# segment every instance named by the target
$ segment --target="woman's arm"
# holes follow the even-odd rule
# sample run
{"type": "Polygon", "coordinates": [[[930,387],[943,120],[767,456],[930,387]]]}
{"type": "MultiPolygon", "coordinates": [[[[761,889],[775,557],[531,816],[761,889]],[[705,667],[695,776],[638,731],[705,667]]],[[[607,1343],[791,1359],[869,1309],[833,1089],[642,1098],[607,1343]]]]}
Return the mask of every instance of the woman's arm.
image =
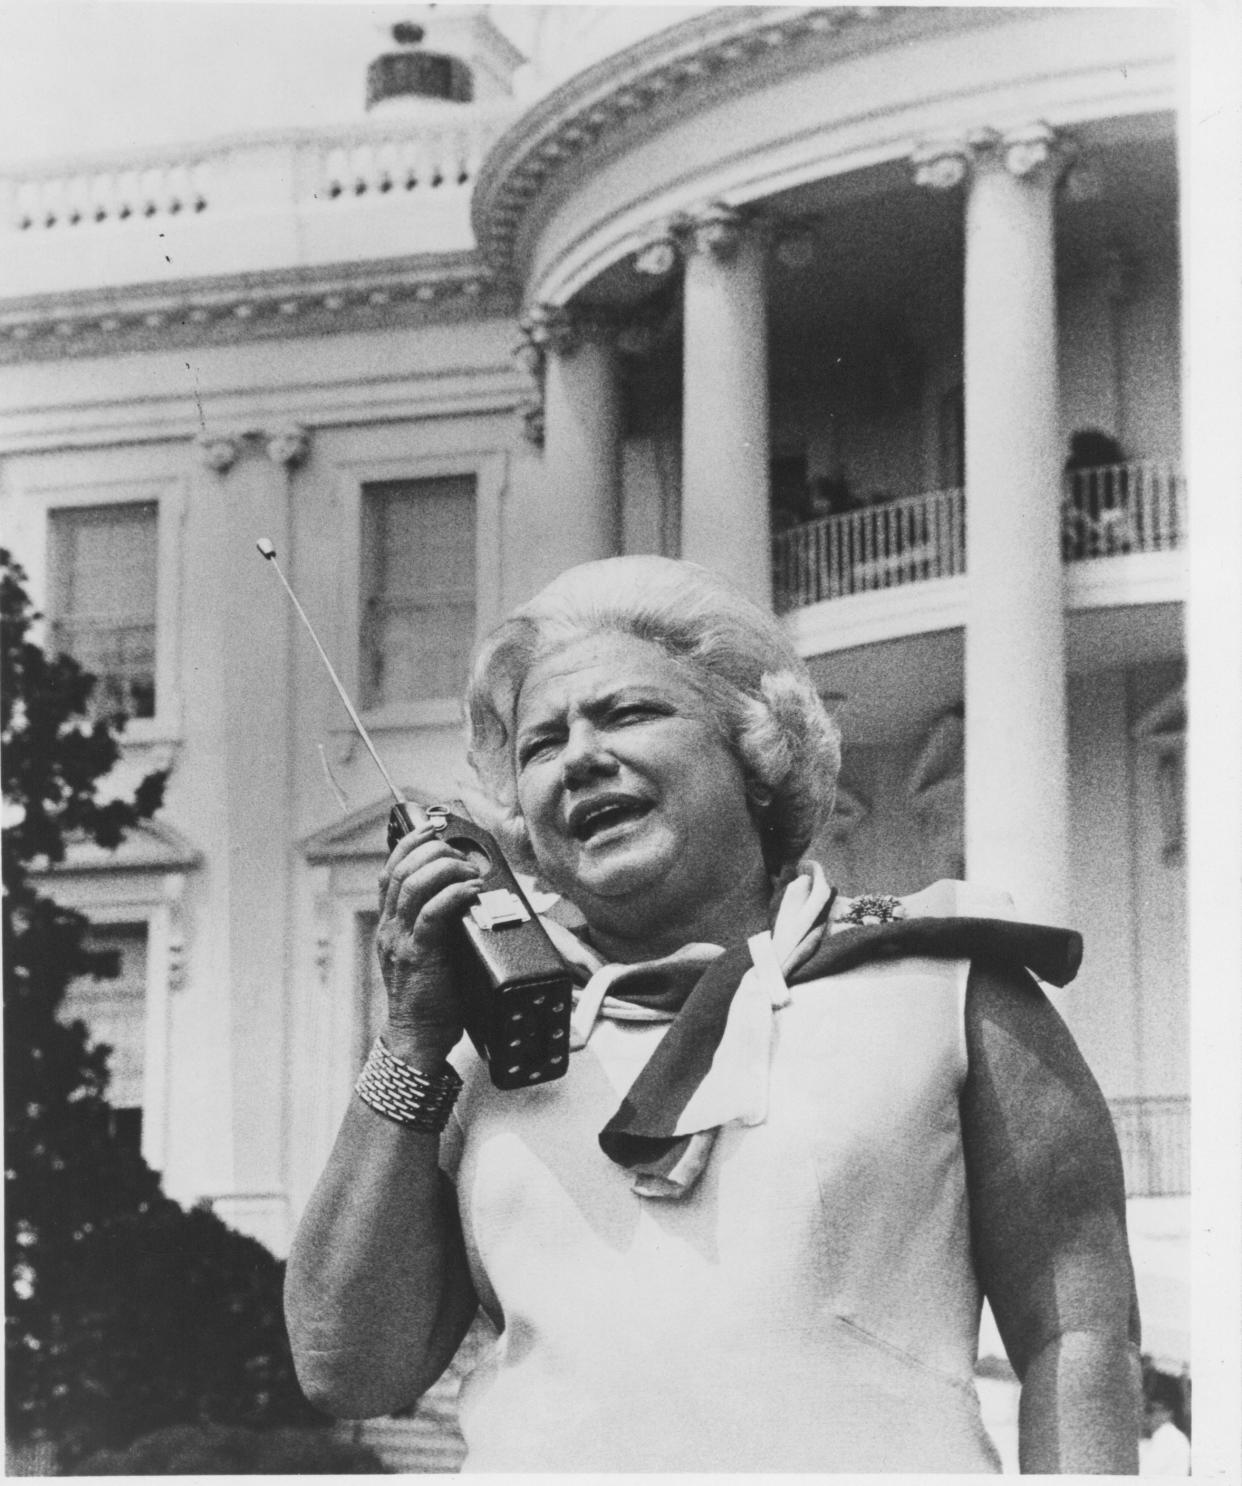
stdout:
{"type": "MultiPolygon", "coordinates": [[[[295,1364],[304,1392],[320,1409],[344,1417],[372,1417],[409,1405],[441,1374],[468,1328],[477,1304],[469,1274],[453,1188],[438,1166],[439,1137],[390,1120],[356,1098],[351,1101],[329,1161],[300,1224],[286,1271],[285,1307],[295,1364]]],[[[475,870],[426,830],[408,835],[390,858],[380,884],[379,957],[389,995],[389,1014],[383,1037],[391,1053],[424,1073],[435,1074],[461,1033],[460,1011],[452,982],[448,929],[474,896],[475,870]]]]}
{"type": "MultiPolygon", "coordinates": [[[[338,1417],[375,1417],[410,1405],[442,1374],[469,1326],[478,1305],[468,1271],[453,1188],[437,1165],[438,1137],[403,1128],[354,1099],[347,1112],[327,1166],[301,1222],[289,1260],[286,1279],[286,1312],[298,1377],[306,1396],[319,1408],[338,1417]]],[[[430,1066],[406,1054],[413,1066],[430,1066]]]]}
{"type": "Polygon", "coordinates": [[[1051,1004],[1025,971],[978,962],[972,967],[965,1006],[969,1068],[961,1106],[975,1264],[1011,1361],[1022,1383],[1019,1429],[1020,1467],[1024,1473],[1136,1473],[1140,1388],[1138,1315],[1125,1229],[1125,1197],[1120,1155],[1106,1103],[1069,1032],[1051,1004]]]}

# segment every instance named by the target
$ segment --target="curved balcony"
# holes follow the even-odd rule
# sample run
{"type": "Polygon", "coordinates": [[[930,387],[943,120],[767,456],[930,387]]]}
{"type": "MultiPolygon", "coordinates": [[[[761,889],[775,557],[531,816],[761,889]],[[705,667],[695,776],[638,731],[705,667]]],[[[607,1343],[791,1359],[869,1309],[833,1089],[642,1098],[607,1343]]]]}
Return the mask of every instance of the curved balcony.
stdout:
{"type": "MultiPolygon", "coordinates": [[[[774,594],[778,611],[786,612],[822,602],[966,573],[966,505],[961,488],[923,493],[806,522],[778,534],[773,541],[774,594]]],[[[1066,476],[1063,503],[1062,553],[1066,563],[1168,551],[1181,547],[1186,537],[1185,483],[1179,465],[1166,461],[1143,461],[1078,470],[1066,476]]]]}

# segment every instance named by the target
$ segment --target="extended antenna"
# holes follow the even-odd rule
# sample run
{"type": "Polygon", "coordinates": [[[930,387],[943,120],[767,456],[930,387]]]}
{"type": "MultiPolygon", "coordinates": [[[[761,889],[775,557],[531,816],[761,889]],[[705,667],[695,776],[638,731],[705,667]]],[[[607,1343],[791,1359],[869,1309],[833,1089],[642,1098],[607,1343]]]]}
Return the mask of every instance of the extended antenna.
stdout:
{"type": "Polygon", "coordinates": [[[358,735],[365,745],[396,802],[408,808],[412,805],[394,785],[370,738],[344,688],[309,619],[284,575],[276,559],[276,549],[270,539],[259,539],[256,543],[259,552],[272,566],[313,641],[321,657],[342,702],[358,735]]]}

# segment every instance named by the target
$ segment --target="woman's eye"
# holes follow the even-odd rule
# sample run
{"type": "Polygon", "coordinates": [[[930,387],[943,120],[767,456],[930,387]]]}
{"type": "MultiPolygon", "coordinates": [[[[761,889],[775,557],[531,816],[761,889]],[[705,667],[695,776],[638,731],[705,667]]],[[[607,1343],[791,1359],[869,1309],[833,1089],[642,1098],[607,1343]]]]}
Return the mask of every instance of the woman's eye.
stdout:
{"type": "Polygon", "coordinates": [[[551,735],[536,737],[525,741],[518,750],[518,762],[521,767],[549,753],[554,746],[555,740],[551,735]]]}
{"type": "Polygon", "coordinates": [[[645,703],[634,703],[613,710],[611,715],[613,720],[623,722],[642,721],[659,715],[659,711],[654,705],[645,703]]]}

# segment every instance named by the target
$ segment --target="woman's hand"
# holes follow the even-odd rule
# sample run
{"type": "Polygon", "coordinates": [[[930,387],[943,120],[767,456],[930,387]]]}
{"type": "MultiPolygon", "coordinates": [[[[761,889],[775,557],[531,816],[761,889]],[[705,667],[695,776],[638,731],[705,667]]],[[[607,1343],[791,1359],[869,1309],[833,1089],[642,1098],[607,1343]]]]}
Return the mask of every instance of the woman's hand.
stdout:
{"type": "Polygon", "coordinates": [[[479,871],[461,853],[448,846],[429,825],[405,835],[390,855],[379,883],[379,919],[375,947],[388,996],[388,1020],[383,1034],[391,1052],[419,1066],[442,1059],[461,1037],[463,1024],[460,994],[453,981],[452,936],[455,923],[468,910],[476,894],[479,871]]]}

